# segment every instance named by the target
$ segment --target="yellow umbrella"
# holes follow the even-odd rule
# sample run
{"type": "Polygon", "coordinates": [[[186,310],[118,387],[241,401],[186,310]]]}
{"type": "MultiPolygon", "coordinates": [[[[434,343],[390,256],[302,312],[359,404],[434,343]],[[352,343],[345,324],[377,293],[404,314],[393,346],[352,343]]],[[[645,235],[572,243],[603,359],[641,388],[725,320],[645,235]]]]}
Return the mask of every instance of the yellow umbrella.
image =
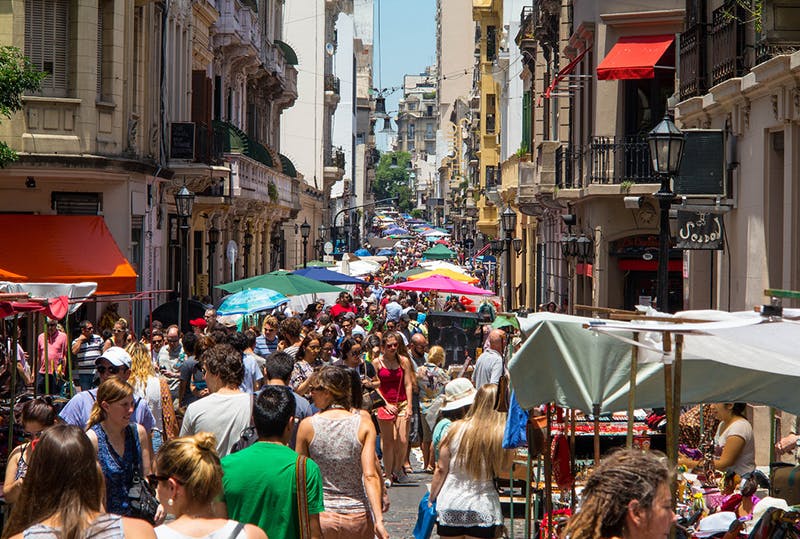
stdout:
{"type": "Polygon", "coordinates": [[[424,278],[430,277],[434,275],[442,275],[458,281],[473,284],[478,283],[480,279],[446,268],[441,268],[409,276],[407,280],[412,281],[424,278]]]}

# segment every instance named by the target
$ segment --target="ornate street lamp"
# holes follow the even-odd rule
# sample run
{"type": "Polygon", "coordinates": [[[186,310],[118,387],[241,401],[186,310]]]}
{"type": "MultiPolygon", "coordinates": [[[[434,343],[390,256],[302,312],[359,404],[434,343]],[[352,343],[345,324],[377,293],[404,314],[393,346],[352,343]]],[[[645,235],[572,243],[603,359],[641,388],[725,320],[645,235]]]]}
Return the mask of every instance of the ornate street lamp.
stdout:
{"type": "Polygon", "coordinates": [[[657,281],[658,285],[657,294],[657,305],[659,310],[663,312],[669,312],[668,297],[668,264],[670,245],[669,220],[669,212],[674,196],[670,183],[671,178],[678,173],[682,156],[685,139],[683,133],[675,125],[669,112],[664,118],[648,135],[648,141],[652,166],[655,173],[659,175],[661,180],[660,189],[655,195],[660,207],[659,255],[657,281]]]}
{"type": "Polygon", "coordinates": [[[585,260],[589,259],[591,255],[593,244],[592,240],[588,238],[585,234],[581,234],[575,242],[576,246],[577,256],[585,260]]]}
{"type": "Polygon", "coordinates": [[[512,249],[513,235],[516,229],[517,217],[516,213],[512,210],[510,206],[506,206],[501,215],[501,221],[503,229],[505,233],[505,243],[504,248],[506,256],[505,264],[506,266],[506,277],[505,281],[506,291],[505,297],[506,303],[506,310],[511,312],[513,299],[512,272],[512,249]]]}
{"type": "Polygon", "coordinates": [[[304,223],[300,226],[300,230],[303,242],[303,268],[305,269],[307,266],[307,248],[308,238],[310,234],[311,225],[307,224],[307,219],[304,219],[304,223]]]}
{"type": "Polygon", "coordinates": [[[188,248],[189,240],[189,220],[192,215],[193,204],[195,196],[185,185],[174,195],[176,210],[179,218],[181,234],[180,249],[181,259],[179,294],[180,294],[178,320],[181,331],[185,332],[189,330],[188,321],[189,279],[189,252],[188,248]]]}

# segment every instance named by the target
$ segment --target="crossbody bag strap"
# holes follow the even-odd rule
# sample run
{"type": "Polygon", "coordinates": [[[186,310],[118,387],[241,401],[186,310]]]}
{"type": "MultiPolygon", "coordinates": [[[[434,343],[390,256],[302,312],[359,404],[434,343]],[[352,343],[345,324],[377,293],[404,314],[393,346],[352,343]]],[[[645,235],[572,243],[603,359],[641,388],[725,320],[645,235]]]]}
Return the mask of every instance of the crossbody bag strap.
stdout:
{"type": "Polygon", "coordinates": [[[310,539],[311,535],[309,520],[306,475],[306,464],[307,458],[302,455],[298,455],[296,462],[296,471],[295,471],[298,508],[299,526],[299,539],[310,539]]]}

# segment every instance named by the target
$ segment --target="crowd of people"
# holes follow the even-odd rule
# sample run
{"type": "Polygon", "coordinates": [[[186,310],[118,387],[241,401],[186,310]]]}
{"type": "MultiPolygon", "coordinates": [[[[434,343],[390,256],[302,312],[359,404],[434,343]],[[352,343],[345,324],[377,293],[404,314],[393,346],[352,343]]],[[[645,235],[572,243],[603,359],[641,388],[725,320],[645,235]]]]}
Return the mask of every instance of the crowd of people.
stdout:
{"type": "Polygon", "coordinates": [[[485,352],[476,360],[475,372],[486,386],[476,388],[470,380],[472,369],[444,369],[445,351],[439,346],[429,347],[425,313],[436,297],[386,289],[377,282],[351,292],[342,292],[332,306],[319,301],[298,314],[282,307],[261,318],[257,326],[226,326],[212,308],[186,332],[154,321],[137,337],[120,317],[106,336],[96,334],[91,320],[80,322],[80,333],[70,344],[56,319],[47,322],[48,351],[35,380],[39,396],[23,405],[22,426],[29,440],[10,455],[4,486],[6,502],[14,505],[4,536],[115,537],[263,537],[388,537],[382,515],[390,508],[389,489],[412,474],[411,445],[420,447],[421,473],[429,472],[443,503],[458,490],[458,478],[475,476],[475,489],[457,494],[455,505],[472,495],[476,509],[459,517],[462,527],[442,527],[440,535],[461,535],[465,525],[480,535],[502,523],[494,517],[487,522],[480,510],[492,477],[507,456],[501,447],[503,414],[493,411],[494,389],[501,375],[506,338],[503,330],[486,331],[485,352]],[[98,472],[100,486],[83,491],[68,477],[54,486],[46,503],[34,511],[22,506],[49,476],[67,459],[64,448],[70,448],[69,460],[92,457],[69,470],[98,470],[74,481],[91,483],[98,472]],[[147,517],[156,531],[146,531],[139,499],[142,483],[151,486],[158,500],[157,510],[147,517]],[[73,357],[72,382],[76,393],[61,407],[47,393],[58,394],[66,377],[67,345],[73,357]],[[487,449],[490,466],[478,469],[457,455],[464,450],[468,461],[487,449]]]}

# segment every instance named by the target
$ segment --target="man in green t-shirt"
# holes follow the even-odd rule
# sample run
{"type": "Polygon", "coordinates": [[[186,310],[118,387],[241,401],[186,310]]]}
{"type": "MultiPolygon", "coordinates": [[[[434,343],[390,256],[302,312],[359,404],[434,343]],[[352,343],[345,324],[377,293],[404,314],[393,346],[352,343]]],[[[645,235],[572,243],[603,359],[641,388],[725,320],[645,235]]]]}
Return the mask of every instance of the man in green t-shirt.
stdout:
{"type": "MultiPolygon", "coordinates": [[[[254,401],[253,415],[258,441],[251,446],[222,458],[224,499],[229,519],[257,525],[272,539],[296,539],[300,537],[296,481],[296,465],[298,454],[286,445],[290,439],[294,428],[295,399],[290,390],[280,386],[266,386],[254,401]]],[[[306,459],[306,485],[311,539],[322,539],[319,514],[324,511],[322,481],[318,465],[310,459],[306,459]]]]}

